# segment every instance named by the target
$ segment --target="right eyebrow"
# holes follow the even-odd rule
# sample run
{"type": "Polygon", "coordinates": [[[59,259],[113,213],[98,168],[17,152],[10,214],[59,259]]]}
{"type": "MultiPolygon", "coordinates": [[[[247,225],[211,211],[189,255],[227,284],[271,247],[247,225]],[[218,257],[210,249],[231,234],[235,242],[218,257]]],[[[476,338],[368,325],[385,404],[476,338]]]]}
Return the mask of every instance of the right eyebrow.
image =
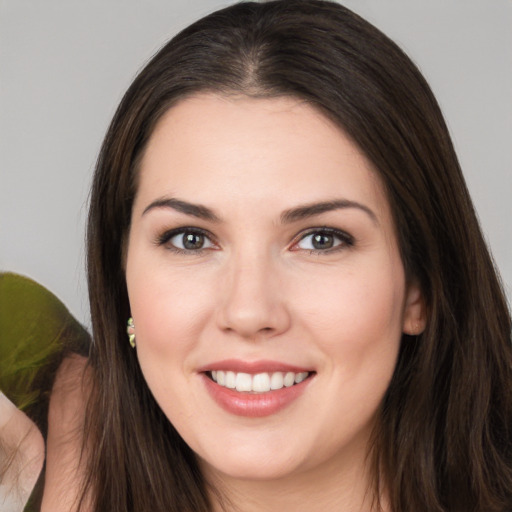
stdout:
{"type": "Polygon", "coordinates": [[[289,223],[294,222],[318,215],[327,212],[340,209],[353,208],[360,210],[367,214],[374,223],[378,225],[378,220],[376,215],[370,208],[365,205],[355,201],[344,199],[335,199],[333,200],[309,204],[286,210],[281,216],[281,221],[284,223],[289,223]]]}
{"type": "Polygon", "coordinates": [[[149,204],[143,211],[142,216],[154,209],[169,208],[184,214],[189,215],[205,220],[218,223],[222,220],[209,208],[203,205],[192,203],[174,198],[167,198],[163,197],[156,200],[149,204]]]}

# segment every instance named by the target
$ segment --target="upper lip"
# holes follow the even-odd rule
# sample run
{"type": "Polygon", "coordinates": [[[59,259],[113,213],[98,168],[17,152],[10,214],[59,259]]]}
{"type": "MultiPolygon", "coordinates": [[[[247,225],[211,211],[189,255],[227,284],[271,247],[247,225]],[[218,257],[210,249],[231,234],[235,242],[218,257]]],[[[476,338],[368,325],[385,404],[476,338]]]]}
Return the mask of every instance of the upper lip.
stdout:
{"type": "Polygon", "coordinates": [[[210,363],[198,368],[198,372],[219,371],[232,371],[237,373],[241,372],[250,374],[280,372],[292,372],[296,373],[307,372],[313,372],[311,368],[299,366],[281,362],[269,360],[246,361],[235,359],[224,359],[226,360],[217,361],[210,363]]]}

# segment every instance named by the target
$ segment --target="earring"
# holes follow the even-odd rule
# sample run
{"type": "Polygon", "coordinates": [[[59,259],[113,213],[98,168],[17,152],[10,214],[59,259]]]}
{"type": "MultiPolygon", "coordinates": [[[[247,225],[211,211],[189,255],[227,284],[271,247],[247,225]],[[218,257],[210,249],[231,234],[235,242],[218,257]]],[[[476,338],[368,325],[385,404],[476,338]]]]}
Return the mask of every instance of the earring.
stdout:
{"type": "Polygon", "coordinates": [[[136,345],[135,340],[135,329],[134,322],[132,317],[131,316],[128,320],[127,325],[127,332],[130,345],[134,349],[136,345]]]}

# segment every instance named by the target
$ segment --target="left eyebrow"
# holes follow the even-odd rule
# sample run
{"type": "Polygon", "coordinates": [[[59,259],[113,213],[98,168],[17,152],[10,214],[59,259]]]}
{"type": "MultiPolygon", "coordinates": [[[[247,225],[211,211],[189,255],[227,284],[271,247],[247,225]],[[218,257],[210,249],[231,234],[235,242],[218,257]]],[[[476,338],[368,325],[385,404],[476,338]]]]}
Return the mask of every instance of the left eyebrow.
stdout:
{"type": "Polygon", "coordinates": [[[199,218],[205,220],[219,223],[220,219],[211,209],[203,205],[192,203],[174,198],[161,198],[154,201],[144,209],[142,216],[154,209],[169,208],[184,214],[199,218]]]}
{"type": "Polygon", "coordinates": [[[337,199],[339,200],[334,200],[309,204],[284,211],[281,215],[281,223],[290,223],[331,211],[340,209],[355,208],[365,212],[375,224],[378,224],[377,216],[370,208],[358,202],[344,199],[337,199]]]}

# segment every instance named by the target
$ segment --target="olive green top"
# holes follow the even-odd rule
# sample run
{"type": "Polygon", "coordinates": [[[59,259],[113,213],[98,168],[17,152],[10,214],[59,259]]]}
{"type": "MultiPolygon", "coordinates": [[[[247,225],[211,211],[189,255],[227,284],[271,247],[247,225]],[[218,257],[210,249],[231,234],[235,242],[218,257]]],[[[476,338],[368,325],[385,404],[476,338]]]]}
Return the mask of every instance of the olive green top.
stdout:
{"type": "MultiPolygon", "coordinates": [[[[47,431],[47,419],[49,398],[56,372],[64,356],[73,352],[87,356],[89,351],[90,337],[86,330],[77,321],[58,298],[45,288],[29,278],[11,273],[0,273],[0,389],[17,407],[25,412],[37,425],[46,439],[47,431]]],[[[39,510],[44,476],[44,470],[24,512],[34,512],[39,510]]]]}

